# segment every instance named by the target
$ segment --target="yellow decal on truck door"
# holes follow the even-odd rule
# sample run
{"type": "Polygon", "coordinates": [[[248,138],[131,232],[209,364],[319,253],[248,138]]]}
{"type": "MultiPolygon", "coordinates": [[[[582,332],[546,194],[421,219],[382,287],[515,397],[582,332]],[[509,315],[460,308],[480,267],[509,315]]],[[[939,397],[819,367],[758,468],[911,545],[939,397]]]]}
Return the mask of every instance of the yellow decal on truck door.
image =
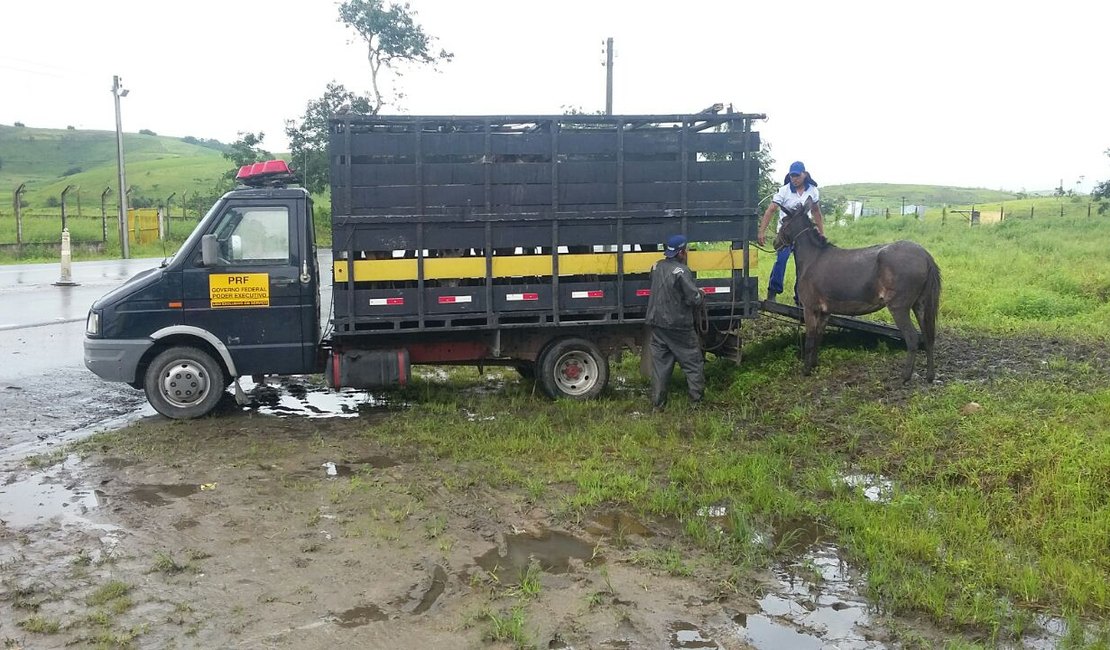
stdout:
{"type": "Polygon", "coordinates": [[[215,274],[209,275],[211,308],[249,307],[258,306],[268,307],[270,303],[269,273],[246,273],[244,274],[215,274]]]}

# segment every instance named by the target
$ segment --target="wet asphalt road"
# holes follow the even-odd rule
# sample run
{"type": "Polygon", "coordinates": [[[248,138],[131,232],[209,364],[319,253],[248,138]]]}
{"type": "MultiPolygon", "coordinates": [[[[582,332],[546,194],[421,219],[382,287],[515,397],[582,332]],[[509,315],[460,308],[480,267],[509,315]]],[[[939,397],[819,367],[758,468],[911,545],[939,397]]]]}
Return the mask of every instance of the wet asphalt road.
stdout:
{"type": "Polygon", "coordinates": [[[162,258],[80,262],[73,264],[71,278],[78,286],[53,286],[60,278],[60,264],[40,264],[0,266],[0,461],[11,461],[27,455],[48,451],[52,446],[97,430],[119,426],[146,413],[151,413],[141,392],[122,384],[103,381],[84,368],[82,346],[86,313],[95,300],[138,272],[157,266],[162,258]]]}

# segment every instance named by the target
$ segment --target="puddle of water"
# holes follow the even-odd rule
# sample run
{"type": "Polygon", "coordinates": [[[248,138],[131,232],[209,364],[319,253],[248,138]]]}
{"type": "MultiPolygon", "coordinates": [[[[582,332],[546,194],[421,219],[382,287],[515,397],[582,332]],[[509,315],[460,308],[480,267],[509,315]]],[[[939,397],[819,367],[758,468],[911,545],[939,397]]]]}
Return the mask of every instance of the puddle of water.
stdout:
{"type": "Polygon", "coordinates": [[[523,534],[508,535],[504,537],[506,551],[503,556],[497,546],[475,559],[478,565],[504,582],[512,582],[518,579],[527,568],[534,557],[542,570],[551,573],[565,573],[569,571],[572,559],[602,563],[603,559],[594,555],[594,546],[585,541],[560,531],[545,530],[538,536],[523,534]]]}
{"type": "Polygon", "coordinates": [[[241,408],[245,410],[255,409],[260,414],[282,417],[332,418],[336,417],[347,418],[358,417],[364,409],[385,407],[385,401],[367,392],[351,389],[331,390],[323,386],[318,386],[287,378],[274,379],[258,385],[248,378],[241,378],[240,385],[251,400],[250,405],[241,408]]]}
{"type": "Polygon", "coordinates": [[[467,420],[471,422],[480,421],[492,421],[496,419],[496,416],[492,415],[486,416],[480,416],[475,413],[470,411],[466,409],[462,409],[462,412],[465,416],[467,420]]]}
{"type": "Polygon", "coordinates": [[[733,619],[739,637],[757,648],[819,648],[830,647],[866,650],[882,648],[884,644],[864,639],[861,629],[871,623],[866,600],[861,595],[862,578],[854,575],[849,566],[840,556],[840,548],[827,541],[828,532],[821,523],[811,518],[798,518],[781,522],[772,534],[772,545],[778,552],[789,555],[790,559],[772,568],[778,585],[758,602],[762,612],[746,616],[739,615],[733,619]]]}
{"type": "Polygon", "coordinates": [[[148,484],[146,485],[137,485],[126,491],[125,495],[145,505],[152,506],[162,506],[167,504],[172,500],[187,497],[200,491],[200,485],[194,484],[148,484]]]}
{"type": "Polygon", "coordinates": [[[722,648],[717,642],[710,638],[705,636],[699,628],[687,622],[675,622],[671,627],[670,647],[676,649],[701,649],[705,648],[718,649],[722,648]]]}
{"type": "Polygon", "coordinates": [[[445,369],[437,367],[417,367],[414,371],[415,376],[430,382],[439,383],[446,383],[449,379],[449,374],[445,369]]]}
{"type": "MultiPolygon", "coordinates": [[[[327,477],[350,477],[362,471],[366,468],[381,469],[399,466],[400,462],[390,457],[383,455],[376,455],[362,458],[342,464],[334,463],[323,463],[323,474],[327,477]],[[330,472],[329,465],[334,466],[334,474],[330,472]]],[[[295,472],[294,475],[300,477],[315,477],[320,474],[316,471],[310,472],[295,472]]]]}
{"type": "Polygon", "coordinates": [[[842,476],[842,480],[849,488],[862,488],[864,496],[870,501],[880,503],[888,503],[893,495],[893,482],[885,477],[869,474],[851,474],[842,476]]]}
{"type": "Polygon", "coordinates": [[[434,569],[431,584],[412,613],[415,615],[424,613],[430,608],[443,593],[445,589],[447,580],[447,576],[446,572],[442,566],[436,565],[434,569]]]}
{"type": "Polygon", "coordinates": [[[86,516],[90,512],[104,507],[109,501],[107,494],[101,490],[81,485],[68,478],[81,462],[76,456],[70,456],[63,462],[19,480],[14,480],[0,487],[0,519],[8,526],[16,528],[31,526],[53,520],[59,520],[64,523],[79,523],[88,527],[115,531],[115,526],[91,522],[86,516]]]}
{"type": "Polygon", "coordinates": [[[814,519],[803,517],[788,520],[778,525],[772,537],[772,543],[778,551],[796,555],[804,552],[825,539],[824,526],[814,519]]]}
{"type": "Polygon", "coordinates": [[[788,648],[792,650],[820,650],[825,647],[822,640],[812,635],[800,633],[789,626],[780,623],[766,616],[757,614],[749,615],[739,614],[732,619],[737,626],[736,635],[758,650],[776,650],[788,648]]]}
{"type": "Polygon", "coordinates": [[[635,518],[623,511],[615,510],[613,511],[599,514],[585,525],[585,530],[591,534],[599,536],[614,535],[634,535],[644,537],[653,537],[653,532],[635,518]]]}
{"type": "Polygon", "coordinates": [[[370,605],[355,607],[342,612],[334,617],[334,621],[341,627],[350,628],[360,627],[373,622],[379,622],[387,620],[388,616],[381,608],[376,605],[370,605]]]}

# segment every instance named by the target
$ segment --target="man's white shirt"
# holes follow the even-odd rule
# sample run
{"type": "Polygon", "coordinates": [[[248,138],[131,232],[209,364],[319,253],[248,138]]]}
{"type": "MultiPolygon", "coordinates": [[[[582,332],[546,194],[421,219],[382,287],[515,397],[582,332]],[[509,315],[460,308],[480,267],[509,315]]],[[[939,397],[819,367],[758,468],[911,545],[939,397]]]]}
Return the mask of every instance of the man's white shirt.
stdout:
{"type": "MultiPolygon", "coordinates": [[[[808,197],[815,206],[819,203],[819,191],[816,185],[808,185],[802,194],[798,194],[795,190],[792,184],[787,184],[780,187],[773,197],[772,201],[789,210],[792,211],[803,205],[808,197]]],[[[778,216],[778,228],[780,228],[785,217],[784,211],[780,208],[778,216]]]]}

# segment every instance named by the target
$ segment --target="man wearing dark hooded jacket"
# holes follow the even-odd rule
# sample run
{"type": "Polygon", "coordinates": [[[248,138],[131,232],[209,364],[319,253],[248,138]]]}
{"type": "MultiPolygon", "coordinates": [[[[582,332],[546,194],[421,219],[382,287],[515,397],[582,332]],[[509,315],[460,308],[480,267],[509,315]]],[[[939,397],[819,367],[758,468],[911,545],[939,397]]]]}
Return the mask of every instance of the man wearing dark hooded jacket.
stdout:
{"type": "Polygon", "coordinates": [[[651,269],[651,290],[645,321],[653,328],[649,346],[652,364],[652,402],[654,408],[662,408],[666,402],[668,387],[676,360],[686,377],[689,396],[692,403],[697,404],[703,396],[705,384],[703,354],[700,341],[694,326],[694,312],[703,302],[704,294],[695,284],[692,272],[687,265],[687,241],[682,235],[674,235],[667,241],[663,259],[658,261],[651,269]]]}

